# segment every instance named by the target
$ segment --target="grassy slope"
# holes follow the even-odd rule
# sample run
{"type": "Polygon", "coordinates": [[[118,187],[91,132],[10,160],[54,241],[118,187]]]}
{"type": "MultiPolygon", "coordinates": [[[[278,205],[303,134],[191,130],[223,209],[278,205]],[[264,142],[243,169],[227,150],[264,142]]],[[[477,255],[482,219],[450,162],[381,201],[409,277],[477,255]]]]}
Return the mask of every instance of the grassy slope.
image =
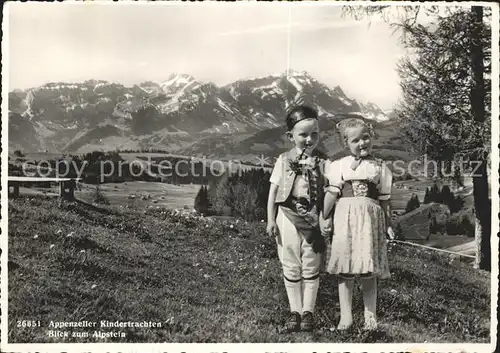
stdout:
{"type": "Polygon", "coordinates": [[[162,209],[124,209],[114,205],[99,208],[81,203],[58,204],[57,199],[39,197],[9,200],[9,342],[51,342],[46,333],[49,320],[101,320],[162,321],[163,329],[127,329],[127,342],[374,342],[489,342],[490,292],[489,276],[460,263],[449,264],[447,258],[394,244],[389,253],[393,277],[380,283],[379,302],[380,330],[370,333],[361,331],[362,298],[358,290],[354,303],[356,325],[351,332],[341,334],[327,329],[338,322],[337,292],[334,278],[323,274],[318,301],[318,330],[314,333],[285,334],[279,328],[287,313],[286,296],[273,240],[264,235],[264,224],[246,224],[239,222],[200,220],[173,215],[162,209]],[[16,329],[15,322],[21,319],[43,319],[43,329],[16,329]],[[75,235],[66,237],[73,230],[75,235]]]}

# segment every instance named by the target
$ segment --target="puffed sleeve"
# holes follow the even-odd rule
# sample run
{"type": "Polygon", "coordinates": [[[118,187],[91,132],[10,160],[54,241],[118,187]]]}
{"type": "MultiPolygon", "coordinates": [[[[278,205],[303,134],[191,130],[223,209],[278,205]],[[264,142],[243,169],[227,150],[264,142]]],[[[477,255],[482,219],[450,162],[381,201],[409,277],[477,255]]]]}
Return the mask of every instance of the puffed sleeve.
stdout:
{"type": "Polygon", "coordinates": [[[277,159],[275,164],[269,181],[273,184],[279,185],[281,180],[282,180],[283,170],[284,163],[283,162],[283,158],[281,154],[277,159]]]}
{"type": "Polygon", "coordinates": [[[392,179],[393,179],[392,173],[388,167],[384,164],[383,163],[381,167],[380,186],[380,191],[378,199],[381,200],[389,200],[391,196],[392,183],[392,179]]]}
{"type": "Polygon", "coordinates": [[[325,175],[328,180],[328,186],[326,187],[326,191],[331,192],[337,193],[341,192],[343,186],[343,182],[341,170],[341,160],[336,160],[327,165],[325,175]]]}

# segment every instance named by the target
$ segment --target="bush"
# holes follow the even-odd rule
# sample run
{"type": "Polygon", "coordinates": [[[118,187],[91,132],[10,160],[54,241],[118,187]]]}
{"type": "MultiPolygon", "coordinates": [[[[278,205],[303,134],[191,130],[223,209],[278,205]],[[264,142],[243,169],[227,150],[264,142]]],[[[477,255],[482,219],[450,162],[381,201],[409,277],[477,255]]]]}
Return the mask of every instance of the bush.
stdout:
{"type": "Polygon", "coordinates": [[[449,235],[464,235],[468,237],[474,237],[475,229],[475,222],[472,216],[471,212],[466,212],[462,211],[454,214],[450,216],[446,222],[446,233],[449,235]]]}
{"type": "Polygon", "coordinates": [[[395,240],[405,241],[406,239],[404,235],[404,233],[400,223],[398,223],[394,231],[395,235],[395,240]]]}
{"type": "Polygon", "coordinates": [[[109,204],[109,200],[101,191],[99,186],[96,186],[95,191],[93,197],[93,202],[99,204],[104,204],[108,205],[109,204]]]}
{"type": "Polygon", "coordinates": [[[267,200],[269,189],[269,183],[270,173],[259,169],[247,171],[239,175],[232,175],[225,173],[217,182],[211,182],[208,191],[208,200],[211,205],[209,212],[217,215],[234,216],[243,218],[246,220],[255,220],[264,219],[267,212],[267,200]]]}
{"type": "Polygon", "coordinates": [[[437,221],[435,216],[432,216],[429,220],[429,227],[428,225],[429,235],[432,234],[438,233],[437,232],[438,227],[437,225],[437,221]]]}
{"type": "Polygon", "coordinates": [[[249,185],[239,182],[232,186],[233,204],[232,215],[249,220],[256,220],[258,207],[258,197],[256,188],[251,185],[249,185]]]}
{"type": "Polygon", "coordinates": [[[429,220],[429,237],[431,233],[432,234],[437,234],[441,233],[442,234],[446,233],[446,226],[447,218],[442,217],[438,220],[436,216],[434,214],[429,220]]]}

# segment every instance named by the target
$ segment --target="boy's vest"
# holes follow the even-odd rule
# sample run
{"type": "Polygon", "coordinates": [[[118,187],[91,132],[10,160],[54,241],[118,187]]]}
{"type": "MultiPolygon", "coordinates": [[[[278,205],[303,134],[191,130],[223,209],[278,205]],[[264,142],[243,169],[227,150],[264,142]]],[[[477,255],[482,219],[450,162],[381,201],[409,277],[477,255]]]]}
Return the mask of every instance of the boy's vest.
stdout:
{"type": "MultiPolygon", "coordinates": [[[[291,192],[295,182],[296,174],[290,167],[290,161],[294,161],[298,157],[296,149],[294,148],[286,152],[282,153],[281,157],[283,160],[283,164],[282,179],[278,187],[278,191],[275,202],[278,203],[285,203],[291,195],[291,192]]],[[[317,173],[316,182],[316,187],[317,189],[315,193],[316,197],[315,203],[316,202],[318,210],[322,209],[322,205],[324,193],[325,178],[324,175],[324,163],[327,159],[326,155],[316,150],[314,150],[312,154],[313,157],[319,157],[320,161],[316,169],[317,173]]]]}

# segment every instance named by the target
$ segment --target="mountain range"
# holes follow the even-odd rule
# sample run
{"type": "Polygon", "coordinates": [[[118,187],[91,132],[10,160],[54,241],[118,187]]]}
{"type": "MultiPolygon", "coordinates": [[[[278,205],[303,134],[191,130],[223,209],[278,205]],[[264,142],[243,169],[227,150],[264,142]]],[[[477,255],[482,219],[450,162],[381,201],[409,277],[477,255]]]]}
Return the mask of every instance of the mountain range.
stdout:
{"type": "Polygon", "coordinates": [[[209,82],[202,82],[187,74],[172,73],[166,80],[159,82],[146,81],[130,87],[101,80],[90,80],[80,83],[51,83],[25,90],[15,90],[9,93],[9,149],[29,151],[54,151],[70,153],[80,153],[94,150],[143,149],[153,148],[200,155],[211,151],[216,154],[233,154],[231,148],[239,151],[238,155],[252,154],[269,148],[257,145],[275,141],[283,135],[284,118],[287,105],[300,101],[313,106],[317,109],[322,120],[327,121],[325,128],[332,130],[335,115],[346,113],[356,113],[377,123],[384,124],[390,119],[375,103],[362,103],[348,97],[339,86],[330,88],[313,78],[306,72],[290,71],[282,74],[239,80],[224,86],[218,86],[209,82]]]}

